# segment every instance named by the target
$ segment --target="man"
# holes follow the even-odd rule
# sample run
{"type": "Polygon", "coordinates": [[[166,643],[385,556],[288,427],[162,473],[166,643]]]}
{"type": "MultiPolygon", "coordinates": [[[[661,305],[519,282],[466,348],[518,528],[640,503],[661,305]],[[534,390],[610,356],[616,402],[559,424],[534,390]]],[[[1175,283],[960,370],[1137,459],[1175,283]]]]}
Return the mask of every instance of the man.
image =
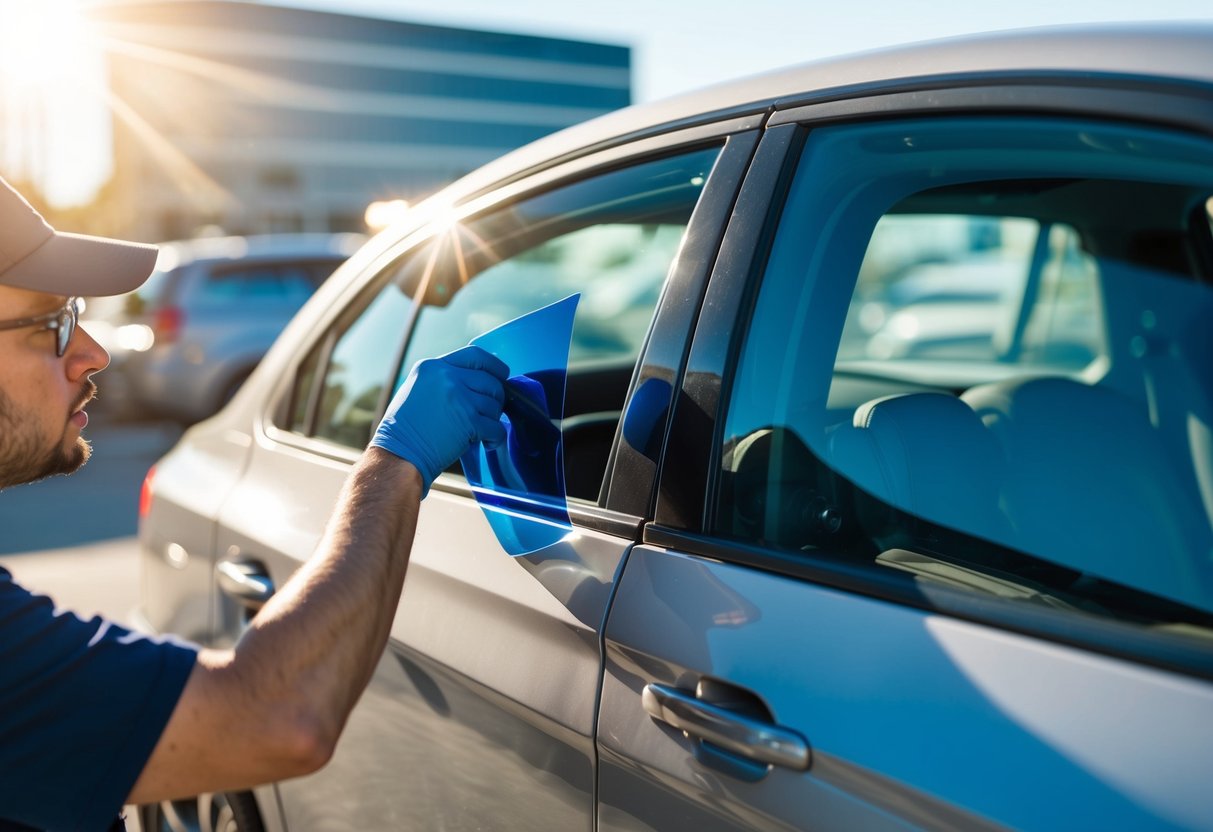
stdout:
{"type": "MultiPolygon", "coordinates": [[[[84,621],[21,588],[0,568],[0,829],[98,830],[110,827],[123,803],[142,803],[246,787],[315,771],[326,762],[385,645],[403,582],[419,505],[433,479],[475,442],[499,443],[505,437],[500,421],[507,368],[498,359],[475,347],[414,366],[358,465],[354,466],[316,553],[262,609],[234,649],[214,650],[136,636],[99,618],[84,621]]],[[[91,377],[108,364],[108,354],[77,324],[75,297],[124,293],[143,283],[155,264],[154,247],[56,232],[0,178],[0,489],[79,468],[88,458],[86,406],[96,390],[91,377]]],[[[71,506],[64,506],[64,522],[71,522],[71,506]]]]}

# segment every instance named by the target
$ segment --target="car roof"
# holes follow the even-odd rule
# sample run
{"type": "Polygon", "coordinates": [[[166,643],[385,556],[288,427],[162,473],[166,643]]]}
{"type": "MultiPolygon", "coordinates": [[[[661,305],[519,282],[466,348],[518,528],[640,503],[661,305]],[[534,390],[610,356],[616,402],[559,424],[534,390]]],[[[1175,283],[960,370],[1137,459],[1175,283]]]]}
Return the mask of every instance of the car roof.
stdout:
{"type": "Polygon", "coordinates": [[[1043,27],[940,39],[814,61],[720,84],[656,102],[631,106],[566,129],[505,155],[448,188],[446,199],[468,195],[550,159],[558,159],[659,127],[710,121],[726,117],[760,114],[811,94],[816,98],[847,97],[859,91],[870,92],[873,84],[911,88],[942,79],[968,79],[1079,75],[1089,78],[1108,77],[1161,79],[1213,85],[1213,22],[1114,24],[1043,27]]]}
{"type": "Polygon", "coordinates": [[[499,157],[417,204],[405,217],[376,235],[357,257],[359,264],[368,263],[393,246],[396,241],[434,220],[449,221],[449,208],[536,169],[550,166],[645,135],[735,117],[759,118],[779,107],[814,100],[842,99],[881,90],[924,88],[943,80],[964,81],[1056,78],[1060,77],[1150,80],[1213,86],[1213,21],[1158,23],[1115,23],[1042,27],[946,38],[823,59],[718,84],[655,102],[634,105],[561,130],[499,157]]]}

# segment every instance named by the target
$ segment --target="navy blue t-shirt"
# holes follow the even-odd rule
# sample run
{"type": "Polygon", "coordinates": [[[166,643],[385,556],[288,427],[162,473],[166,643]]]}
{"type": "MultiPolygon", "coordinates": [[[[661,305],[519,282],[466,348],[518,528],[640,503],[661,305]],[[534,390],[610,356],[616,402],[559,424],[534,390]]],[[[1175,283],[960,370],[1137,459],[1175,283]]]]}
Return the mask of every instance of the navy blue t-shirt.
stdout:
{"type": "Polygon", "coordinates": [[[28,828],[96,832],[110,828],[166,725],[194,665],[196,647],[142,636],[97,617],[86,621],[15,584],[9,572],[0,567],[0,831],[28,828]]]}

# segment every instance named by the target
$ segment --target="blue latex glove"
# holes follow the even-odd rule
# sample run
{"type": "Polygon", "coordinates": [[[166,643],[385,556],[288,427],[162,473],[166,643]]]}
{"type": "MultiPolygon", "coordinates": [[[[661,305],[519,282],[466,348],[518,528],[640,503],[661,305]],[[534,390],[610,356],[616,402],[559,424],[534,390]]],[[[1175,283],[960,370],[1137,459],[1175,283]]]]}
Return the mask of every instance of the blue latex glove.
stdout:
{"type": "Polygon", "coordinates": [[[422,476],[425,496],[435,478],[477,441],[492,447],[505,440],[505,429],[500,420],[505,397],[504,383],[509,371],[505,363],[481,348],[469,346],[438,358],[418,361],[394,397],[369,445],[382,448],[414,465],[422,476]]]}

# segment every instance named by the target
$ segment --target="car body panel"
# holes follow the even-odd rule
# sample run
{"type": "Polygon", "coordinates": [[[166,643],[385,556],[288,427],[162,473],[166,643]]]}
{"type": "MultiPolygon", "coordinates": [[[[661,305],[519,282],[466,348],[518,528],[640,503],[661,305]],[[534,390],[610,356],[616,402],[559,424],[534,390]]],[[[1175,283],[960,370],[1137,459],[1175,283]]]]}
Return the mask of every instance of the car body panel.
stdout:
{"type": "MultiPolygon", "coordinates": [[[[516,559],[505,556],[471,494],[445,493],[436,487],[421,513],[401,603],[392,627],[391,642],[329,765],[317,775],[278,784],[288,827],[309,829],[348,828],[351,823],[376,828],[442,817],[446,829],[523,824],[540,802],[551,802],[544,815],[561,819],[560,828],[588,828],[592,816],[594,773],[593,718],[599,675],[598,635],[615,571],[630,541],[588,530],[537,554],[516,559]],[[520,789],[533,795],[513,820],[500,801],[520,789]],[[365,785],[355,796],[348,793],[351,777],[365,785]],[[425,770],[424,778],[401,778],[398,772],[425,770]],[[369,770],[386,779],[381,785],[365,781],[369,770]],[[538,670],[558,666],[558,674],[538,670]]],[[[348,472],[348,464],[334,460],[318,469],[314,460],[289,447],[258,446],[248,471],[222,511],[217,550],[226,557],[254,557],[264,563],[279,587],[299,565],[295,552],[310,552],[321,535],[327,513],[348,472]]],[[[243,611],[229,599],[222,599],[218,644],[231,643],[243,627],[243,611]]]]}
{"type": "Polygon", "coordinates": [[[188,432],[174,449],[156,464],[149,485],[155,495],[139,525],[139,535],[143,588],[137,617],[156,632],[171,632],[208,644],[215,627],[216,605],[213,572],[215,553],[216,520],[226,498],[238,482],[251,446],[251,436],[234,429],[188,432]]]}
{"type": "Polygon", "coordinates": [[[704,818],[704,829],[792,828],[827,829],[881,828],[1070,828],[1197,829],[1213,818],[1213,800],[1202,775],[1213,766],[1213,685],[1066,647],[797,580],[643,545],[630,555],[607,626],[607,669],[600,720],[602,829],[690,828],[672,818],[704,818]],[[642,686],[656,682],[693,690],[703,675],[758,693],[779,725],[800,732],[812,745],[812,767],[803,773],[775,767],[753,784],[699,762],[695,742],[648,717],[641,704],[642,686]]]}
{"type": "MultiPolygon", "coordinates": [[[[441,475],[421,509],[408,573],[389,645],[328,766],[315,775],[276,786],[285,825],[298,829],[440,825],[452,829],[529,827],[538,814],[560,828],[593,828],[596,773],[594,724],[601,669],[601,627],[620,562],[640,531],[638,520],[582,502],[570,507],[575,528],[564,540],[527,556],[507,558],[463,478],[441,475]],[[392,780],[349,795],[351,777],[363,782],[369,753],[375,771],[392,780]],[[403,781],[393,773],[421,769],[426,777],[403,781]],[[504,803],[518,792],[533,795],[527,802],[504,803]]],[[[215,558],[259,560],[276,586],[281,586],[318,543],[326,519],[356,452],[322,440],[306,439],[275,427],[264,392],[272,403],[301,352],[297,344],[315,339],[368,283],[432,232],[426,227],[354,259],[312,299],[271,350],[246,388],[214,423],[253,420],[255,440],[246,469],[219,514],[215,558]]],[[[713,252],[756,136],[751,134],[724,154],[732,161],[719,176],[714,169],[706,189],[719,194],[726,207],[692,219],[686,237],[713,252]]],[[[680,292],[660,303],[680,310],[655,324],[658,333],[680,324],[676,339],[683,343],[710,262],[700,255],[672,267],[680,292]]],[[[726,144],[738,125],[728,123],[673,136],[634,150],[643,159],[687,145],[726,144]]],[[[244,626],[245,613],[238,603],[221,595],[213,642],[233,644],[244,626]]],[[[529,180],[530,190],[623,161],[613,153],[529,180]]]]}

